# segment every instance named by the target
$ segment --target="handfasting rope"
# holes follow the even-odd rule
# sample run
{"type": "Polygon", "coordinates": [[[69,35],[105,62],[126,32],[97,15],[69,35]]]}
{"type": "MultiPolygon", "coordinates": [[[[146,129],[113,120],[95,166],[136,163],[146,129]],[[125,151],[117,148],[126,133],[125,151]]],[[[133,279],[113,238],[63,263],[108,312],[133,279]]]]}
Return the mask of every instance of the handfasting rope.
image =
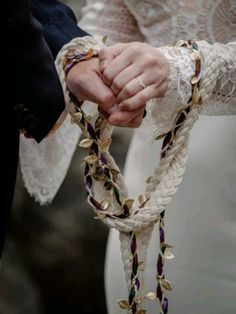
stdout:
{"type": "Polygon", "coordinates": [[[192,96],[187,107],[178,114],[171,131],[164,135],[160,161],[152,176],[148,178],[145,193],[139,197],[139,205],[135,208],[134,200],[128,197],[123,177],[109,151],[112,140],[112,128],[107,122],[103,115],[99,114],[95,121],[86,115],[75,99],[70,94],[66,85],[66,71],[74,64],[80,61],[79,55],[86,59],[97,54],[103,45],[91,37],[85,37],[75,39],[63,47],[56,59],[56,65],[65,96],[66,107],[71,116],[71,122],[79,125],[85,137],[80,143],[81,147],[89,149],[89,153],[85,160],[85,169],[84,178],[88,196],[88,201],[96,212],[98,218],[110,227],[119,229],[122,255],[129,294],[128,300],[118,300],[120,307],[133,314],[142,314],[146,313],[144,306],[145,299],[159,299],[162,314],[168,313],[168,300],[164,294],[164,290],[171,290],[171,284],[164,276],[164,265],[165,261],[174,257],[168,249],[172,247],[165,241],[164,224],[165,207],[168,205],[182,180],[187,160],[187,152],[190,130],[197,119],[203,103],[209,98],[216,83],[218,65],[216,60],[209,59],[204,63],[205,69],[204,78],[200,79],[202,58],[197,44],[192,41],[179,41],[176,46],[188,49],[195,64],[195,74],[191,80],[192,88],[192,96]],[[157,260],[157,287],[155,292],[144,293],[143,281],[148,246],[152,231],[156,222],[159,226],[160,249],[157,260]]]}

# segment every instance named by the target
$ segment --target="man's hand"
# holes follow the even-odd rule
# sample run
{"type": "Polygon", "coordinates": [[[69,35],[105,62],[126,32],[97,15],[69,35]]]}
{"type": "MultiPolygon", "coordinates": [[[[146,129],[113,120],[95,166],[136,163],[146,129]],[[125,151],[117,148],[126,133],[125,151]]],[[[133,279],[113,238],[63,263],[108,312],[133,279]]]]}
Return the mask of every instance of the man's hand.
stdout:
{"type": "Polygon", "coordinates": [[[67,85],[69,89],[76,98],[81,101],[88,100],[98,104],[103,111],[109,115],[112,109],[116,102],[116,98],[115,96],[109,87],[105,85],[101,77],[99,66],[99,62],[98,58],[93,58],[88,60],[77,63],[69,72],[67,76],[67,85]]]}
{"type": "Polygon", "coordinates": [[[88,100],[98,104],[99,108],[107,117],[110,124],[119,126],[128,127],[137,127],[141,124],[144,108],[131,111],[124,111],[119,109],[116,104],[117,102],[116,97],[110,88],[110,87],[105,84],[102,79],[102,75],[100,71],[98,58],[93,58],[86,61],[82,61],[72,67],[67,76],[67,85],[69,89],[76,98],[81,101],[88,100]]]}

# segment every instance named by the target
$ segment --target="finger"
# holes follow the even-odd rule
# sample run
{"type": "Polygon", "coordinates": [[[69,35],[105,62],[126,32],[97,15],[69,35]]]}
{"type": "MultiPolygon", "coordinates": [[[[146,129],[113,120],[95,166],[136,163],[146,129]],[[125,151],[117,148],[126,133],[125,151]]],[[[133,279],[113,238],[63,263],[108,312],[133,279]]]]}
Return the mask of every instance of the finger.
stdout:
{"type": "Polygon", "coordinates": [[[112,107],[116,102],[116,98],[112,92],[104,83],[101,78],[99,67],[99,62],[98,58],[92,58],[92,59],[85,61],[77,63],[69,72],[67,76],[66,82],[68,87],[71,92],[77,99],[82,101],[87,100],[94,102],[100,105],[102,110],[109,114],[112,107]]]}
{"type": "Polygon", "coordinates": [[[103,77],[104,82],[109,86],[111,86],[114,79],[119,73],[129,66],[132,62],[130,58],[127,58],[126,54],[127,54],[125,49],[122,53],[112,60],[108,66],[104,69],[102,79],[103,77]]]}
{"type": "MultiPolygon", "coordinates": [[[[119,94],[124,87],[131,81],[136,77],[139,75],[141,75],[140,69],[134,65],[130,65],[118,74],[114,79],[110,88],[112,88],[111,89],[115,95],[119,94]]],[[[132,93],[131,97],[133,95],[132,93]]]]}
{"type": "Polygon", "coordinates": [[[143,106],[143,107],[131,112],[125,111],[118,111],[110,115],[108,122],[113,125],[125,127],[127,126],[132,127],[137,127],[138,120],[139,121],[143,119],[143,115],[145,108],[145,106],[143,106]]]}
{"type": "Polygon", "coordinates": [[[79,88],[76,93],[78,98],[78,99],[87,100],[91,101],[98,104],[101,109],[110,115],[110,111],[115,103],[116,103],[116,98],[115,96],[109,88],[104,83],[100,77],[95,72],[91,72],[87,77],[84,76],[79,88]]]}
{"type": "Polygon", "coordinates": [[[103,72],[104,70],[113,59],[123,52],[123,51],[127,45],[128,44],[124,44],[120,43],[110,47],[103,48],[98,54],[99,60],[100,71],[103,72]]]}
{"type": "Polygon", "coordinates": [[[149,76],[145,73],[138,75],[127,83],[120,92],[117,96],[117,102],[118,104],[127,99],[135,95],[139,92],[141,91],[149,85],[152,85],[152,80],[150,76],[149,76]]]}
{"type": "Polygon", "coordinates": [[[150,85],[133,96],[129,98],[122,101],[119,105],[120,110],[128,111],[132,111],[137,109],[147,102],[149,100],[153,98],[156,98],[163,97],[168,87],[168,84],[165,80],[158,88],[156,84],[150,85]]]}
{"type": "Polygon", "coordinates": [[[143,120],[143,116],[140,114],[138,115],[131,121],[130,122],[126,127],[133,128],[137,128],[141,125],[143,120]]]}
{"type": "MultiPolygon", "coordinates": [[[[163,84],[165,80],[165,76],[162,74],[162,70],[157,73],[156,72],[151,70],[152,71],[146,71],[141,74],[137,75],[125,85],[118,95],[114,91],[113,91],[115,95],[117,95],[117,103],[120,103],[126,99],[132,97],[143,89],[150,85],[156,85],[156,90],[163,84]]],[[[115,78],[114,82],[117,79],[115,78]]],[[[117,85],[117,87],[119,83],[121,85],[119,82],[117,85]]],[[[128,77],[128,72],[127,75],[128,77]]],[[[120,73],[118,76],[119,77],[120,73]]]]}

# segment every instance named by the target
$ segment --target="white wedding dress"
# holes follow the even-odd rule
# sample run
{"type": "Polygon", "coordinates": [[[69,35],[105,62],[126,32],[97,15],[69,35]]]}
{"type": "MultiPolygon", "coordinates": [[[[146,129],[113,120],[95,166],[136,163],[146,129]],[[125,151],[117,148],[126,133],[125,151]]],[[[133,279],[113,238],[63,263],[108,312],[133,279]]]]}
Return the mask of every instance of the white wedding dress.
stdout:
{"type": "MultiPolygon", "coordinates": [[[[231,56],[232,66],[219,77],[219,81],[209,102],[202,112],[208,115],[202,115],[192,130],[189,151],[189,158],[184,179],[172,202],[166,210],[166,229],[167,241],[174,245],[175,258],[166,264],[166,276],[173,284],[173,291],[168,294],[170,302],[170,313],[178,314],[182,313],[197,314],[201,313],[212,314],[236,314],[236,146],[236,57],[235,44],[231,56]]],[[[206,41],[210,44],[217,42],[225,44],[236,40],[236,1],[232,0],[160,1],[116,0],[99,1],[89,0],[84,11],[84,16],[79,24],[90,33],[108,37],[108,44],[116,42],[145,41],[156,47],[174,44],[181,39],[195,38],[206,41]]],[[[160,143],[151,140],[150,133],[143,130],[149,127],[147,122],[144,127],[135,131],[128,153],[125,171],[125,177],[129,192],[129,196],[134,198],[144,192],[146,178],[152,173],[159,159],[160,143]]],[[[119,298],[127,299],[126,286],[120,250],[119,238],[117,230],[111,230],[108,243],[105,270],[106,274],[105,281],[108,310],[109,314],[123,313],[115,301],[119,298]]],[[[159,243],[157,230],[154,230],[148,254],[145,285],[146,291],[155,291],[156,261],[159,243]]],[[[177,83],[178,95],[182,99],[189,99],[189,87],[181,82],[182,76],[177,83]]],[[[209,51],[214,50],[227,60],[228,50],[224,45],[208,46],[209,51]]],[[[160,101],[159,108],[173,109],[171,94],[160,101]]],[[[149,301],[146,306],[149,314],[158,313],[156,301],[149,301]]],[[[153,115],[160,123],[171,118],[158,111],[153,115]]],[[[180,72],[186,73],[188,67],[180,57],[178,68],[180,72]]]]}

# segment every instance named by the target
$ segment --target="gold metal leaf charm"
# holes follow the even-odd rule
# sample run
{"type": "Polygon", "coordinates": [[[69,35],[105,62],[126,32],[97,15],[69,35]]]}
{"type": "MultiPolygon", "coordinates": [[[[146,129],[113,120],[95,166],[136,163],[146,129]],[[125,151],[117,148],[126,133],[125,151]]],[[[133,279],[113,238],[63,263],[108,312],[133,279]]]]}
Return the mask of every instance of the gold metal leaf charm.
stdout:
{"type": "Polygon", "coordinates": [[[183,40],[179,40],[176,44],[175,46],[177,47],[181,47],[181,46],[185,45],[185,41],[183,40]]]}
{"type": "Polygon", "coordinates": [[[150,176],[146,179],[146,183],[149,184],[151,182],[152,176],[150,176]]]}
{"type": "Polygon", "coordinates": [[[114,176],[120,173],[118,170],[114,169],[110,169],[110,171],[112,174],[114,176]]]}
{"type": "Polygon", "coordinates": [[[146,200],[146,196],[143,194],[138,197],[140,205],[141,204],[143,204],[146,200]]]}
{"type": "Polygon", "coordinates": [[[97,214],[98,215],[94,217],[94,219],[99,220],[104,220],[106,218],[106,214],[98,212],[97,214]]]}
{"type": "Polygon", "coordinates": [[[82,114],[79,112],[76,113],[72,115],[74,116],[71,116],[71,124],[79,124],[80,120],[81,122],[82,114]]]}
{"type": "Polygon", "coordinates": [[[120,300],[122,299],[118,300],[117,301],[121,309],[130,309],[130,305],[129,305],[128,301],[124,300],[120,300]]]}
{"type": "Polygon", "coordinates": [[[162,134],[161,134],[155,137],[155,140],[159,140],[163,138],[166,134],[166,133],[162,134]]]}
{"type": "Polygon", "coordinates": [[[161,285],[165,290],[172,291],[172,287],[170,281],[169,281],[166,279],[160,279],[160,283],[161,285]]]}
{"type": "Polygon", "coordinates": [[[193,103],[197,104],[199,102],[200,96],[201,96],[197,86],[195,84],[192,95],[193,103]]]}
{"type": "Polygon", "coordinates": [[[145,297],[146,298],[150,300],[155,300],[157,298],[156,293],[152,292],[150,292],[146,294],[145,297]]]}
{"type": "Polygon", "coordinates": [[[98,160],[99,159],[98,156],[94,155],[90,155],[86,157],[85,156],[84,160],[86,163],[91,164],[95,164],[98,160]]]}
{"type": "Polygon", "coordinates": [[[191,80],[191,84],[193,85],[197,83],[199,80],[199,78],[195,76],[193,76],[191,80]]]}
{"type": "Polygon", "coordinates": [[[165,251],[164,255],[165,259],[170,260],[174,258],[175,257],[174,254],[172,254],[169,250],[165,250],[165,251]]]}
{"type": "Polygon", "coordinates": [[[87,115],[86,118],[88,122],[89,120],[89,122],[94,118],[90,115],[87,115]]]}
{"type": "Polygon", "coordinates": [[[139,208],[143,208],[148,200],[149,200],[149,198],[147,199],[145,195],[143,194],[141,195],[140,195],[138,199],[139,199],[140,206],[139,207],[139,208]]]}
{"type": "Polygon", "coordinates": [[[101,203],[101,205],[104,211],[105,210],[109,207],[110,204],[108,200],[103,200],[101,203]]]}
{"type": "Polygon", "coordinates": [[[196,60],[200,60],[201,58],[200,53],[196,51],[193,51],[191,54],[191,58],[193,61],[196,60]]]}
{"type": "Polygon", "coordinates": [[[138,314],[146,314],[148,312],[144,309],[140,309],[142,310],[138,310],[137,313],[138,314]]]}
{"type": "Polygon", "coordinates": [[[104,139],[100,144],[101,151],[102,150],[105,151],[103,150],[108,150],[112,142],[112,139],[111,138],[108,138],[104,139]]]}
{"type": "Polygon", "coordinates": [[[165,242],[161,242],[160,244],[161,248],[165,247],[166,248],[173,248],[173,246],[165,242]]]}
{"type": "Polygon", "coordinates": [[[79,146],[83,148],[87,148],[91,147],[91,146],[93,142],[93,140],[91,139],[83,139],[79,144],[79,146]]]}
{"type": "Polygon", "coordinates": [[[130,210],[134,202],[134,199],[127,199],[125,202],[125,203],[128,207],[130,210]]]}

